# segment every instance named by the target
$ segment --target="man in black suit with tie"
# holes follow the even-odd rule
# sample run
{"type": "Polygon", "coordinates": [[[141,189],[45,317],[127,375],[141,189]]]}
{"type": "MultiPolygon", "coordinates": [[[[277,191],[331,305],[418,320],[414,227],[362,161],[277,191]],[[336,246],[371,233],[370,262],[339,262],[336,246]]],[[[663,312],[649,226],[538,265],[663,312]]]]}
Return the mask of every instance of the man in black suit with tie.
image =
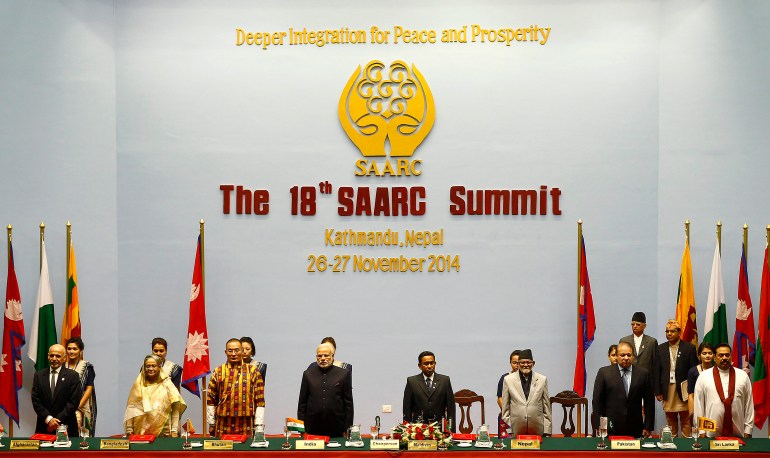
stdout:
{"type": "Polygon", "coordinates": [[[681,431],[684,437],[691,437],[691,424],[689,413],[687,387],[682,388],[682,383],[686,381],[689,370],[698,364],[696,348],[690,343],[681,340],[681,324],[676,320],[669,320],[666,325],[666,334],[667,342],[659,345],[657,349],[659,366],[655,392],[658,401],[662,401],[667,423],[671,428],[673,436],[676,437],[679,431],[679,423],[681,423],[681,431]]]}
{"type": "Polygon", "coordinates": [[[49,368],[39,370],[34,374],[31,395],[33,407],[37,415],[35,433],[54,434],[60,425],[66,425],[69,437],[77,437],[79,433],[79,426],[77,421],[76,414],[82,394],[78,372],[62,367],[65,357],[65,348],[58,343],[50,347],[48,353],[49,368]]]}
{"type": "Polygon", "coordinates": [[[608,435],[622,435],[636,437],[648,437],[654,429],[654,420],[655,408],[653,392],[654,381],[649,371],[637,365],[632,365],[633,359],[633,350],[631,344],[622,341],[618,346],[618,364],[603,367],[598,371],[594,386],[592,419],[594,430],[598,429],[599,417],[608,417],[608,435]],[[644,417],[641,415],[644,408],[644,417]]]}
{"type": "Polygon", "coordinates": [[[452,432],[455,432],[455,402],[450,377],[435,373],[436,360],[434,354],[429,351],[423,351],[418,357],[418,367],[422,370],[420,374],[408,377],[404,391],[403,408],[403,417],[405,421],[416,421],[421,418],[425,421],[440,421],[445,417],[450,423],[452,432]]]}

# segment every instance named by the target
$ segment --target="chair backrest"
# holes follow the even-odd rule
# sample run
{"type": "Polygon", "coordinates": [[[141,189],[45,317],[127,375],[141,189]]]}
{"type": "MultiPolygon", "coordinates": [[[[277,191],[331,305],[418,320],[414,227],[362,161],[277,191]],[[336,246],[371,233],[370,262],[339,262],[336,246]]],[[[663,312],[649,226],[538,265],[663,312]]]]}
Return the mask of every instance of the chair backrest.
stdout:
{"type": "Polygon", "coordinates": [[[457,427],[461,434],[468,434],[473,432],[474,428],[470,415],[470,409],[472,404],[476,402],[480,402],[481,412],[481,424],[485,424],[485,412],[484,397],[468,389],[464,389],[454,392],[455,402],[459,407],[461,420],[457,427]]]}
{"type": "Polygon", "coordinates": [[[550,398],[552,409],[554,403],[560,404],[563,410],[564,417],[561,426],[561,433],[566,437],[571,437],[577,432],[579,438],[580,434],[579,429],[581,420],[584,431],[584,436],[588,436],[588,399],[580,396],[575,392],[571,390],[565,390],[550,398]],[[579,407],[577,415],[578,421],[578,426],[576,427],[573,417],[575,406],[579,407]],[[569,426],[566,425],[569,419],[569,426]]]}

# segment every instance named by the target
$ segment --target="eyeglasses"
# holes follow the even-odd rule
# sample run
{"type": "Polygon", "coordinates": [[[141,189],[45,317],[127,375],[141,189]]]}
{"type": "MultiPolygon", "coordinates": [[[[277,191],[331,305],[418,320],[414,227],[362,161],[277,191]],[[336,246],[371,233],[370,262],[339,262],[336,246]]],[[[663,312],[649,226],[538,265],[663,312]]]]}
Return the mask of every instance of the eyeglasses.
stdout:
{"type": "Polygon", "coordinates": [[[230,354],[234,354],[241,353],[241,349],[228,349],[227,348],[226,353],[230,354]]]}
{"type": "Polygon", "coordinates": [[[523,366],[528,366],[533,364],[534,362],[535,361],[527,360],[519,360],[518,363],[518,365],[523,366]]]}

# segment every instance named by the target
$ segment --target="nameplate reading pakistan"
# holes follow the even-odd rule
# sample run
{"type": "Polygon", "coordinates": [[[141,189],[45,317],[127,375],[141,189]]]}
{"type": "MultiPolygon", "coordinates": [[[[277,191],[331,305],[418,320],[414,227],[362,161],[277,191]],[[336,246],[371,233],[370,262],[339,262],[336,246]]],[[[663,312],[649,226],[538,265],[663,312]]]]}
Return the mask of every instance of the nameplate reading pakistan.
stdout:
{"type": "Polygon", "coordinates": [[[100,439],[100,450],[130,450],[130,440],[126,439],[100,439]]]}
{"type": "Polygon", "coordinates": [[[616,440],[611,440],[611,449],[616,450],[640,450],[640,440],[636,439],[637,440],[628,440],[618,439],[616,440]]]}
{"type": "Polygon", "coordinates": [[[437,440],[415,440],[408,442],[408,451],[433,451],[437,450],[437,440]]]}
{"type": "Polygon", "coordinates": [[[710,450],[724,450],[726,451],[731,450],[736,451],[734,450],[739,450],[739,440],[711,440],[710,450]]]}
{"type": "Polygon", "coordinates": [[[324,440],[297,440],[295,444],[297,450],[322,450],[325,448],[325,444],[324,440]]]}
{"type": "Polygon", "coordinates": [[[533,440],[515,439],[511,441],[511,449],[538,450],[540,449],[540,440],[533,440]]]}
{"type": "Polygon", "coordinates": [[[395,451],[399,450],[399,440],[381,440],[383,439],[376,440],[374,439],[370,441],[370,450],[395,450],[395,451]]]}
{"type": "Polygon", "coordinates": [[[204,442],[204,450],[233,450],[233,440],[208,440],[204,442]]]}
{"type": "Polygon", "coordinates": [[[36,440],[30,440],[26,439],[24,440],[12,439],[10,442],[10,450],[38,450],[39,448],[40,441],[36,440]]]}

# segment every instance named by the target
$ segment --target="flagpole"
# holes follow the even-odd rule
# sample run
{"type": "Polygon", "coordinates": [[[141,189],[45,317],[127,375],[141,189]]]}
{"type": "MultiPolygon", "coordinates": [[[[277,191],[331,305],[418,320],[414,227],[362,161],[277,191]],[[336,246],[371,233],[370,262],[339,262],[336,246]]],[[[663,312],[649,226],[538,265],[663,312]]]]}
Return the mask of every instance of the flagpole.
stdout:
{"type": "MultiPolygon", "coordinates": [[[[204,230],[205,221],[202,218],[199,223],[200,239],[200,252],[201,274],[201,290],[205,300],[205,270],[204,230]]],[[[202,412],[203,438],[208,437],[207,410],[207,390],[206,377],[205,374],[202,378],[201,392],[202,412]]]]}
{"type": "Polygon", "coordinates": [[[40,222],[40,230],[39,251],[39,271],[43,270],[42,269],[43,249],[43,244],[45,240],[45,226],[44,222],[40,222]]]}
{"type": "Polygon", "coordinates": [[[685,224],[686,241],[689,245],[690,235],[690,221],[686,219],[685,224]]]}
{"type": "MultiPolygon", "coordinates": [[[[577,301],[576,338],[576,345],[579,346],[583,345],[581,337],[580,297],[581,283],[582,261],[582,218],[577,221],[578,227],[578,235],[577,266],[577,301]]],[[[577,429],[578,437],[580,437],[582,416],[580,403],[577,407],[577,429]]]]}
{"type": "Polygon", "coordinates": [[[721,242],[722,228],[722,224],[721,220],[717,222],[717,230],[716,232],[719,249],[720,256],[721,258],[721,242]]]}
{"type": "MultiPolygon", "coordinates": [[[[10,265],[11,250],[12,234],[12,226],[10,223],[7,227],[7,260],[10,265]]],[[[13,427],[13,422],[10,416],[8,416],[9,432],[9,438],[13,438],[14,434],[13,427]]],[[[18,406],[17,411],[18,413],[18,406]]]]}
{"type": "Polygon", "coordinates": [[[71,222],[67,220],[66,227],[66,253],[65,257],[66,261],[65,274],[65,279],[64,283],[65,287],[65,303],[62,331],[62,345],[66,345],[64,338],[65,329],[70,329],[70,324],[68,319],[69,291],[69,277],[70,255],[71,233],[71,222]]]}
{"type": "Polygon", "coordinates": [[[747,264],[748,262],[747,256],[748,248],[747,250],[748,238],[748,225],[744,222],[743,229],[743,254],[745,258],[746,256],[747,264]]]}

